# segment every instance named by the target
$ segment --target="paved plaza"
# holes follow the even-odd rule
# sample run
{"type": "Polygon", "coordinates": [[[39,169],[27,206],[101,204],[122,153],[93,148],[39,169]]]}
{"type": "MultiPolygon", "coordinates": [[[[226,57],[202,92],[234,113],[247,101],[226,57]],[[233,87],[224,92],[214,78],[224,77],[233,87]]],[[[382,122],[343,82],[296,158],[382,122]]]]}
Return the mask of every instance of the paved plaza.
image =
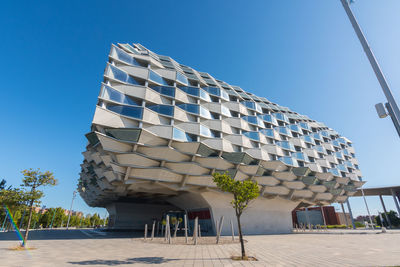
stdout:
{"type": "Polygon", "coordinates": [[[86,230],[74,230],[32,231],[32,239],[28,244],[36,250],[24,251],[13,251],[8,249],[17,244],[12,232],[6,233],[0,233],[0,266],[126,266],[130,265],[139,266],[280,266],[391,266],[400,265],[400,231],[389,231],[383,234],[378,231],[331,231],[323,233],[319,232],[282,235],[245,236],[248,254],[257,258],[258,262],[247,262],[231,261],[230,256],[240,254],[240,244],[210,245],[173,245],[145,242],[135,234],[127,233],[111,233],[88,229],[86,230]]]}

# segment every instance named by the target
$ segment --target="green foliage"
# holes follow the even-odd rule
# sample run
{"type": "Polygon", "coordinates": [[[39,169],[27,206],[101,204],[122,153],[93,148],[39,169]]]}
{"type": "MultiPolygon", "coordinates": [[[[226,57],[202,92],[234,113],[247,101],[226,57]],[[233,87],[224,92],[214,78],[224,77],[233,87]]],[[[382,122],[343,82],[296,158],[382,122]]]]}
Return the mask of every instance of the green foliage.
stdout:
{"type": "Polygon", "coordinates": [[[247,208],[251,200],[256,199],[259,195],[259,189],[258,185],[256,181],[247,180],[239,181],[232,179],[226,171],[224,174],[218,173],[213,173],[213,180],[221,191],[226,192],[233,194],[233,199],[231,202],[236,214],[238,225],[239,236],[241,247],[242,260],[246,258],[246,256],[241,226],[240,218],[245,208],[247,208]]]}
{"type": "Polygon", "coordinates": [[[358,228],[365,227],[365,226],[362,222],[356,221],[355,224],[356,228],[358,228]]]}
{"type": "MultiPolygon", "coordinates": [[[[399,227],[400,225],[400,218],[398,217],[396,212],[392,210],[390,210],[390,211],[386,213],[389,218],[390,222],[391,222],[392,226],[397,227],[399,227]]],[[[382,224],[381,220],[379,216],[376,216],[375,218],[377,225],[382,226],[382,224]]],[[[382,217],[384,221],[384,226],[387,226],[385,227],[389,226],[387,225],[385,213],[382,213],[382,217]]]]}
{"type": "Polygon", "coordinates": [[[172,225],[178,224],[177,223],[178,221],[176,217],[171,217],[170,222],[172,225]]]}
{"type": "Polygon", "coordinates": [[[256,181],[247,180],[239,181],[233,179],[226,173],[223,174],[219,173],[213,173],[213,179],[217,186],[221,191],[226,192],[232,193],[234,198],[231,203],[234,209],[235,209],[236,215],[240,217],[244,209],[247,207],[251,200],[256,199],[259,195],[259,189],[258,185],[256,181]]]}
{"type": "Polygon", "coordinates": [[[42,191],[38,190],[39,187],[48,186],[53,186],[57,184],[57,180],[54,177],[53,173],[48,171],[44,172],[41,172],[40,169],[34,170],[31,169],[22,171],[23,177],[21,186],[25,188],[30,190],[26,192],[27,200],[29,203],[29,215],[25,234],[24,239],[23,246],[25,246],[28,239],[28,235],[31,224],[31,222],[33,211],[33,205],[40,203],[40,199],[43,195],[42,191]]]}
{"type": "Polygon", "coordinates": [[[7,189],[6,184],[6,180],[4,179],[3,178],[0,182],[0,190],[6,189],[9,190],[11,189],[11,187],[10,185],[7,189]]]}
{"type": "Polygon", "coordinates": [[[327,225],[327,228],[330,229],[345,229],[349,227],[345,225],[344,225],[327,225]]]}

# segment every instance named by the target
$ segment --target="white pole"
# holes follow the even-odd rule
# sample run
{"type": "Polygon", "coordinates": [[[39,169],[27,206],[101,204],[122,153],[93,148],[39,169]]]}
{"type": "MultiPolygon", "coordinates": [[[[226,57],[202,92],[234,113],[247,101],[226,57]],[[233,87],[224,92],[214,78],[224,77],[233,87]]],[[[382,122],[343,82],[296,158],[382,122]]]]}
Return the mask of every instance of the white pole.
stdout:
{"type": "Polygon", "coordinates": [[[153,221],[152,229],[151,236],[151,240],[155,239],[154,238],[155,225],[155,221],[153,221]]]}
{"type": "Polygon", "coordinates": [[[369,218],[370,223],[372,228],[374,228],[371,216],[368,205],[366,199],[363,189],[364,188],[361,188],[361,192],[363,197],[364,203],[365,203],[369,218]]]}
{"type": "Polygon", "coordinates": [[[187,216],[185,213],[184,217],[184,221],[185,233],[185,242],[188,243],[188,235],[187,226],[188,228],[187,220],[187,216]]]}
{"type": "Polygon", "coordinates": [[[148,227],[147,224],[145,224],[144,237],[145,242],[147,238],[148,227]]]}
{"type": "Polygon", "coordinates": [[[385,77],[381,70],[379,65],[365,37],[349,5],[348,0],[340,0],[350,21],[362,46],[367,57],[372,67],[379,82],[383,92],[385,95],[388,102],[387,108],[397,131],[400,137],[400,111],[393,96],[385,77]]]}
{"type": "Polygon", "coordinates": [[[198,217],[195,218],[194,226],[193,237],[194,241],[194,245],[197,245],[197,241],[198,229],[198,217]]]}
{"type": "Polygon", "coordinates": [[[70,208],[68,218],[66,229],[68,230],[69,226],[70,219],[72,212],[73,203],[75,196],[76,198],[76,193],[78,192],[74,191],[73,190],[73,195],[70,208]]]}
{"type": "Polygon", "coordinates": [[[218,225],[219,227],[217,231],[218,231],[216,243],[218,244],[219,242],[220,236],[222,229],[222,228],[224,217],[223,215],[220,219],[219,225],[218,225]]]}
{"type": "Polygon", "coordinates": [[[232,219],[230,220],[232,235],[232,241],[236,240],[235,239],[234,232],[233,222],[232,219]]]}
{"type": "Polygon", "coordinates": [[[201,237],[201,227],[199,223],[198,228],[198,235],[200,239],[201,237]]]}

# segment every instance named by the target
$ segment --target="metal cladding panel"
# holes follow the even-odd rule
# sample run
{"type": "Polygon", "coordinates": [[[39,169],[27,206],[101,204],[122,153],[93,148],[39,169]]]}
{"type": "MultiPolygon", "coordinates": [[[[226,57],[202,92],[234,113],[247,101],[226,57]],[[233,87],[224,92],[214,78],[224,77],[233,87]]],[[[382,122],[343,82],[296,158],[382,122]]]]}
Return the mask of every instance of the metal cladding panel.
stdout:
{"type": "MultiPolygon", "coordinates": [[[[209,74],[180,64],[168,57],[158,55],[138,44],[120,44],[112,46],[90,131],[86,136],[88,141],[82,165],[78,188],[85,201],[91,206],[104,206],[120,198],[160,198],[160,193],[151,194],[150,188],[158,188],[154,192],[192,193],[196,190],[216,190],[210,174],[216,172],[227,172],[233,178],[239,180],[249,179],[259,181],[261,197],[272,198],[277,197],[314,204],[344,201],[362,185],[361,175],[352,142],[325,125],[277,104],[213,77],[209,74]]],[[[161,196],[168,199],[168,193],[161,196]]]]}

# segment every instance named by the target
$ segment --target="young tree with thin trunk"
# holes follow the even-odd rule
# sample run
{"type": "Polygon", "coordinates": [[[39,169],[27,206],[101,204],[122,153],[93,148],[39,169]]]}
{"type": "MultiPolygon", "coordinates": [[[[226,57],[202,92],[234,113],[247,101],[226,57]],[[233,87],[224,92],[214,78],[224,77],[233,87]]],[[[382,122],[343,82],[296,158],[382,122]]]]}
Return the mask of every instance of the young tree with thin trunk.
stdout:
{"type": "Polygon", "coordinates": [[[25,247],[28,239],[29,230],[32,218],[33,209],[33,205],[40,203],[40,199],[43,195],[43,192],[38,189],[40,187],[49,186],[53,186],[57,184],[57,180],[54,177],[53,173],[48,171],[44,172],[41,172],[40,169],[34,170],[31,169],[22,171],[23,177],[21,186],[27,188],[29,191],[25,194],[27,194],[28,205],[29,209],[29,214],[28,221],[24,238],[23,246],[25,247]]]}
{"type": "Polygon", "coordinates": [[[241,246],[241,254],[242,260],[246,259],[246,256],[244,244],[242,232],[240,219],[243,212],[248,206],[251,200],[256,199],[259,195],[260,190],[256,181],[247,180],[239,181],[233,179],[226,173],[223,174],[219,173],[213,173],[213,179],[219,189],[224,192],[228,192],[233,194],[233,199],[231,202],[236,214],[238,225],[238,229],[241,246]]]}

